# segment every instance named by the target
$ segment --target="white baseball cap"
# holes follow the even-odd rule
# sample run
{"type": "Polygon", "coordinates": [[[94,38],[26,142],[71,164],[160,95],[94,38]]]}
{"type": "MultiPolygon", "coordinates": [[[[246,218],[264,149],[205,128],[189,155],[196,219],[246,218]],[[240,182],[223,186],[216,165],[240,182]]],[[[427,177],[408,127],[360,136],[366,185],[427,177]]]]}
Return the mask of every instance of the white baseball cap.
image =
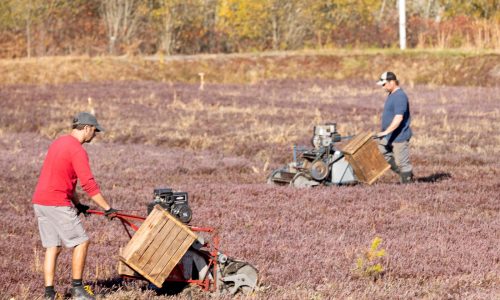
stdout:
{"type": "Polygon", "coordinates": [[[380,77],[379,82],[378,80],[377,85],[383,86],[384,85],[388,82],[392,80],[397,80],[397,79],[396,75],[392,72],[388,71],[389,72],[384,72],[380,77]]]}

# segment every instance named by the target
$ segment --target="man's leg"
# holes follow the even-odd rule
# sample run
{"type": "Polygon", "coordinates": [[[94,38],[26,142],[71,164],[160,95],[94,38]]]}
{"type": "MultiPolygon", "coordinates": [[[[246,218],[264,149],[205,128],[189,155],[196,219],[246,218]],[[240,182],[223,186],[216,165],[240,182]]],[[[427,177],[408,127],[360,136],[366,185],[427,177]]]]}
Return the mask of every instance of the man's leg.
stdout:
{"type": "Polygon", "coordinates": [[[66,247],[73,248],[72,259],[72,287],[70,291],[72,295],[72,299],[79,300],[85,299],[86,300],[95,298],[91,292],[83,286],[82,278],[86,260],[87,252],[89,245],[89,240],[82,225],[81,221],[78,216],[75,208],[71,207],[61,208],[61,219],[65,219],[65,230],[60,231],[61,238],[63,243],[66,247]]]}
{"type": "Polygon", "coordinates": [[[75,247],[74,247],[72,259],[72,276],[73,280],[81,280],[85,266],[86,259],[88,247],[89,246],[89,242],[88,240],[83,243],[75,247]]]}
{"type": "Polygon", "coordinates": [[[82,278],[86,260],[87,252],[89,246],[89,242],[88,240],[74,247],[72,259],[72,285],[71,292],[73,299],[84,300],[91,300],[95,299],[95,298],[89,288],[83,286],[82,278]]]}
{"type": "Polygon", "coordinates": [[[42,245],[45,249],[45,255],[43,263],[43,267],[45,291],[44,298],[47,299],[56,299],[56,293],[54,287],[54,281],[57,262],[58,257],[61,251],[61,241],[57,232],[57,224],[52,221],[52,215],[55,209],[51,206],[46,206],[34,204],[33,206],[35,214],[37,218],[41,241],[42,241],[42,245]]]}
{"type": "Polygon", "coordinates": [[[401,183],[408,183],[413,181],[413,169],[410,161],[409,154],[409,141],[404,141],[406,142],[393,143],[394,156],[400,171],[400,179],[401,183]]]}
{"type": "Polygon", "coordinates": [[[383,138],[381,138],[380,140],[379,138],[378,146],[379,150],[391,167],[391,170],[398,174],[399,174],[399,169],[397,164],[396,163],[393,153],[393,148],[391,144],[391,146],[387,145],[387,140],[383,138]]]}
{"type": "Polygon", "coordinates": [[[56,246],[54,247],[49,247],[46,249],[44,261],[44,272],[45,294],[45,299],[55,299],[56,295],[55,288],[54,290],[54,285],[55,271],[57,263],[57,259],[61,251],[61,247],[56,246]]]}
{"type": "Polygon", "coordinates": [[[44,276],[45,286],[54,286],[54,281],[57,259],[61,251],[61,247],[50,247],[46,249],[44,261],[44,276]]]}

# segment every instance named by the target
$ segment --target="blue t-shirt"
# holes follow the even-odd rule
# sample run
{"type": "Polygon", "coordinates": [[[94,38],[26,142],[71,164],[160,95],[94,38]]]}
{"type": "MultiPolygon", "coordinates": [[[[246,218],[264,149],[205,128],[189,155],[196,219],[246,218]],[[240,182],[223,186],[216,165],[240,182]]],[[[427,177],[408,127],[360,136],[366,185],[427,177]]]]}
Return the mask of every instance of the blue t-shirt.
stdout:
{"type": "Polygon", "coordinates": [[[403,119],[399,126],[391,133],[386,136],[385,139],[388,139],[389,143],[396,142],[400,142],[407,141],[412,137],[412,132],[410,127],[411,119],[409,103],[408,98],[405,92],[400,88],[389,95],[386,100],[382,117],[382,124],[381,129],[383,131],[387,129],[391,123],[395,115],[403,115],[403,119]]]}

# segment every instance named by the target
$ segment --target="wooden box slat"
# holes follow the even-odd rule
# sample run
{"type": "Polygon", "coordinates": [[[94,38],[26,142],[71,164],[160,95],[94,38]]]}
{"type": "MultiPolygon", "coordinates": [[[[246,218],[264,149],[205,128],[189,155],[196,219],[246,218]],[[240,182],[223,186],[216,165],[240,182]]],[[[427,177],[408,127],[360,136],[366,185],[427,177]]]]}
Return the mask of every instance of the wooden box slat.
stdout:
{"type": "Polygon", "coordinates": [[[190,228],[175,218],[160,206],[156,205],[139,229],[125,247],[120,258],[125,264],[155,285],[161,287],[163,283],[170,273],[179,262],[197,237],[190,229],[190,228]]]}
{"type": "MultiPolygon", "coordinates": [[[[161,231],[154,235],[154,239],[144,251],[138,252],[133,256],[133,260],[137,262],[138,267],[144,269],[145,266],[152,258],[157,252],[160,247],[163,243],[171,243],[171,240],[167,239],[173,234],[176,234],[182,230],[179,228],[174,228],[174,222],[168,222],[163,226],[161,231]]],[[[156,255],[156,259],[159,257],[156,255]]]]}
{"type": "Polygon", "coordinates": [[[344,154],[346,159],[351,165],[356,176],[359,181],[366,183],[370,185],[386,172],[390,167],[379,150],[377,144],[373,138],[373,133],[367,131],[366,133],[358,134],[341,149],[344,154]]]}
{"type": "MultiPolygon", "coordinates": [[[[181,249],[185,249],[185,248],[189,249],[193,242],[189,239],[185,239],[170,260],[165,266],[165,267],[157,274],[162,274],[166,272],[166,270],[171,270],[167,272],[171,272],[172,268],[173,269],[182,258],[186,252],[187,251],[181,251],[181,249]]],[[[157,270],[157,269],[153,269],[152,274],[152,275],[156,274],[157,270]]],[[[156,280],[159,280],[159,275],[156,278],[156,280]]],[[[159,265],[157,265],[157,267],[159,270],[159,265]]]]}
{"type": "Polygon", "coordinates": [[[172,227],[172,229],[169,233],[161,243],[157,249],[150,258],[141,260],[141,266],[145,272],[150,273],[154,266],[160,261],[164,261],[166,255],[168,259],[170,254],[178,248],[179,244],[175,244],[175,242],[178,237],[186,239],[186,235],[182,235],[180,227],[172,227]]]}
{"type": "Polygon", "coordinates": [[[150,214],[147,218],[139,228],[130,241],[123,250],[123,251],[121,256],[126,260],[130,259],[133,254],[137,253],[143,253],[145,248],[147,247],[154,237],[156,232],[165,224],[167,220],[162,219],[160,214],[150,214]],[[152,232],[152,234],[148,233],[152,232]]]}
{"type": "MultiPolygon", "coordinates": [[[[185,234],[179,233],[175,238],[172,243],[163,254],[161,260],[165,264],[159,264],[147,266],[151,268],[149,272],[151,276],[156,278],[165,272],[165,270],[172,270],[178,262],[179,262],[186,251],[181,252],[180,249],[184,249],[183,242],[189,242],[190,240],[185,234]],[[166,255],[167,253],[172,255],[166,255]]],[[[191,241],[188,248],[192,243],[191,241]]]]}
{"type": "Polygon", "coordinates": [[[342,151],[346,154],[352,155],[353,154],[359,150],[368,140],[372,139],[373,134],[368,132],[369,133],[365,133],[359,134],[354,137],[343,147],[342,151]]]}
{"type": "MultiPolygon", "coordinates": [[[[121,260],[118,260],[118,264],[117,267],[118,273],[120,276],[124,276],[136,278],[142,278],[142,276],[127,265],[121,260]]],[[[123,250],[122,246],[119,250],[119,255],[122,255],[123,251],[123,250]]]]}
{"type": "Polygon", "coordinates": [[[131,259],[138,261],[142,259],[149,259],[151,251],[154,251],[157,246],[155,246],[156,238],[159,233],[163,230],[168,222],[168,220],[163,219],[159,219],[155,225],[147,234],[148,238],[141,241],[141,247],[137,248],[137,250],[131,255],[131,259]]]}

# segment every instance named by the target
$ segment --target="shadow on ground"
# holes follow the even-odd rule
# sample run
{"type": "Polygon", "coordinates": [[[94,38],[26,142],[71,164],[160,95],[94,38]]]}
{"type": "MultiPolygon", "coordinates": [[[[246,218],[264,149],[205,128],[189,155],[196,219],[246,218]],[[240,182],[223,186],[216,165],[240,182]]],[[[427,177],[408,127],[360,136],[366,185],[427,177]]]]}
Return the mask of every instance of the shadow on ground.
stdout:
{"type": "Polygon", "coordinates": [[[161,288],[158,288],[152,284],[148,284],[147,288],[155,291],[157,295],[175,295],[180,293],[184,291],[185,288],[189,286],[189,284],[184,282],[165,282],[161,288]]]}
{"type": "Polygon", "coordinates": [[[189,285],[188,283],[180,282],[166,282],[160,289],[154,285],[143,280],[137,279],[123,279],[118,277],[107,280],[101,280],[88,283],[92,287],[98,287],[102,290],[98,293],[101,295],[108,295],[116,292],[126,287],[135,286],[134,288],[139,289],[143,291],[150,290],[154,291],[158,295],[176,295],[184,291],[189,285]]]}
{"type": "Polygon", "coordinates": [[[416,179],[416,182],[431,183],[439,182],[445,180],[452,178],[451,174],[446,172],[438,172],[440,173],[435,173],[431,175],[424,177],[420,177],[416,179]]]}

